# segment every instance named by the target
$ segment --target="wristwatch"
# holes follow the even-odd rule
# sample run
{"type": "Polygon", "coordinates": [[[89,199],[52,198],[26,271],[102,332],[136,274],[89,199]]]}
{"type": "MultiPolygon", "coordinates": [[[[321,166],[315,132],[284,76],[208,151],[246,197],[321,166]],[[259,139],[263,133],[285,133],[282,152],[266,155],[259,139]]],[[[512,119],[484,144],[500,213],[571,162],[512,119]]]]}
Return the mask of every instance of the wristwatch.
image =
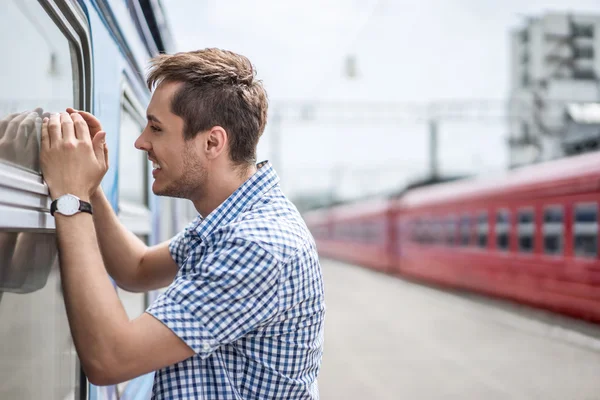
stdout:
{"type": "Polygon", "coordinates": [[[56,199],[51,203],[51,207],[50,212],[53,217],[55,212],[57,212],[66,216],[71,216],[77,213],[82,212],[86,212],[92,215],[92,207],[90,203],[80,200],[78,197],[71,194],[65,194],[56,199]]]}

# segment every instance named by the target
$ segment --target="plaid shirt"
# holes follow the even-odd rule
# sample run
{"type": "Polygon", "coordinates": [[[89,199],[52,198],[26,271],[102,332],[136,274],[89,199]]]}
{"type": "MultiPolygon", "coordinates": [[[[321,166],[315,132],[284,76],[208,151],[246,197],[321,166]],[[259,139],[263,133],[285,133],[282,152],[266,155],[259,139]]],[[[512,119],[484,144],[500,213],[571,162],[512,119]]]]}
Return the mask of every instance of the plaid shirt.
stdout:
{"type": "Polygon", "coordinates": [[[259,164],[257,172],[216,209],[204,219],[199,216],[170,242],[170,252],[180,268],[173,283],[154,302],[147,311],[166,325],[197,353],[188,359],[158,371],[154,378],[153,399],[247,400],[252,399],[318,399],[317,377],[322,359],[325,304],[321,270],[314,241],[297,210],[281,191],[278,177],[269,162],[259,164]]]}

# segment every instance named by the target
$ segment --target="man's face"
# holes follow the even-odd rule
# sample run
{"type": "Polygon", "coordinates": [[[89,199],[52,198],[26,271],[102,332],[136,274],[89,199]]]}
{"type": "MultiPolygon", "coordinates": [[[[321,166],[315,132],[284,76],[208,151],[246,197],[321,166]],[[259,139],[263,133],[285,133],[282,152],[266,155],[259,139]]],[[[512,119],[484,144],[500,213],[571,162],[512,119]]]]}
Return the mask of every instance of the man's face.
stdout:
{"type": "Polygon", "coordinates": [[[202,132],[191,140],[184,140],[184,120],[171,112],[171,100],[182,83],[163,82],[155,90],[147,110],[147,124],[144,130],[135,143],[135,147],[148,153],[148,158],[153,162],[153,169],[152,173],[154,180],[152,187],[153,193],[158,195],[191,199],[200,195],[204,189],[207,176],[206,162],[201,153],[202,132]]]}

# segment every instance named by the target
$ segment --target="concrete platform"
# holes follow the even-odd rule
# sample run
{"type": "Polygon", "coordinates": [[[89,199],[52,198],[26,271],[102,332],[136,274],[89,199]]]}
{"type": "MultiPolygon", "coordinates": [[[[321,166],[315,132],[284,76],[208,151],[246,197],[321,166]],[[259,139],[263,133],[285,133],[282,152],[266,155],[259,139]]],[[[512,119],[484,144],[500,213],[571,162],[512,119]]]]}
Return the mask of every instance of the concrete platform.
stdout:
{"type": "Polygon", "coordinates": [[[483,297],[439,290],[338,262],[323,260],[327,308],[324,362],[319,377],[321,399],[368,400],[372,399],[465,400],[543,399],[548,400],[600,400],[600,326],[588,324],[547,313],[483,297]]]}

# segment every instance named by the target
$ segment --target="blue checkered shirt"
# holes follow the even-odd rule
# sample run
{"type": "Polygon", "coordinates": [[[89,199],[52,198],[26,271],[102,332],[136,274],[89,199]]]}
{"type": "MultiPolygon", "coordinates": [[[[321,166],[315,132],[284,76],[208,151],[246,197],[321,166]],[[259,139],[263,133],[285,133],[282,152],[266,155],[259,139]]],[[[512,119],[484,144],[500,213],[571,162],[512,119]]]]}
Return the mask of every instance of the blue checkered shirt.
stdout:
{"type": "Polygon", "coordinates": [[[282,193],[277,175],[268,162],[259,165],[258,171],[216,209],[204,219],[199,216],[169,244],[170,252],[180,268],[173,282],[146,311],[162,322],[197,353],[190,358],[156,372],[153,390],[153,399],[249,400],[254,399],[319,399],[317,379],[322,357],[325,306],[321,270],[314,241],[296,208],[282,193]]]}

